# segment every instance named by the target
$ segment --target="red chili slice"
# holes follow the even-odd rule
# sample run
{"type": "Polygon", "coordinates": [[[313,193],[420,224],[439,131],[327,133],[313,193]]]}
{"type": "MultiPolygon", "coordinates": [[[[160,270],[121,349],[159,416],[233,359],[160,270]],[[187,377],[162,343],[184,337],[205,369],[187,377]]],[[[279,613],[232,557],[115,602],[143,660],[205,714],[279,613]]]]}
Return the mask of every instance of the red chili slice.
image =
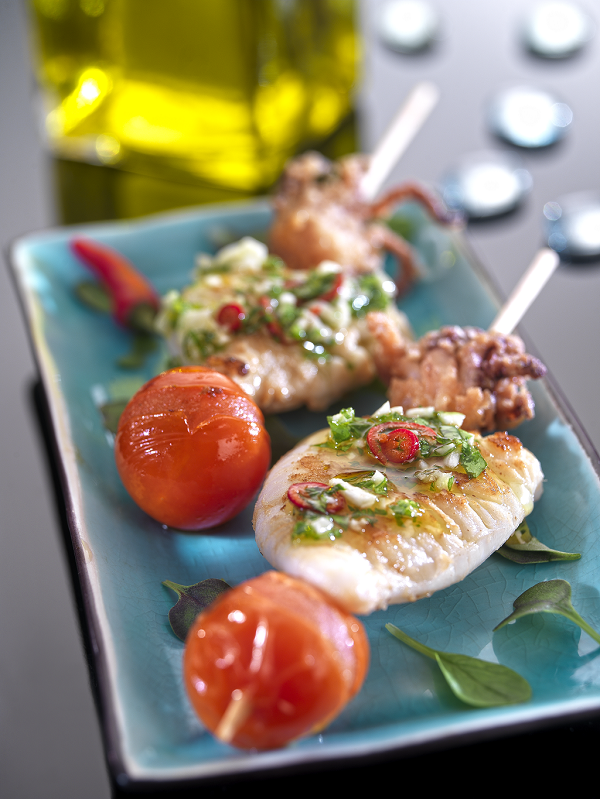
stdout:
{"type": "MultiPolygon", "coordinates": [[[[367,434],[367,444],[371,453],[381,462],[404,463],[413,459],[419,451],[419,439],[415,432],[405,427],[403,422],[388,422],[372,427],[367,434]]],[[[406,423],[411,425],[416,423],[406,423]]]]}
{"type": "Polygon", "coordinates": [[[433,428],[414,422],[401,422],[397,426],[407,429],[413,430],[422,435],[431,437],[436,438],[437,432],[433,428]]]}
{"type": "Polygon", "coordinates": [[[227,304],[222,306],[217,315],[217,322],[221,325],[229,329],[230,332],[234,332],[240,329],[242,322],[245,318],[245,313],[242,307],[236,304],[227,304]]]}
{"type": "Polygon", "coordinates": [[[333,514],[339,513],[344,509],[345,501],[343,497],[339,492],[335,492],[327,496],[325,501],[326,507],[325,511],[319,508],[317,500],[313,499],[309,493],[309,488],[322,489],[323,492],[329,489],[329,485],[318,482],[302,482],[293,484],[289,487],[287,495],[290,501],[298,507],[304,510],[312,510],[317,512],[333,514]]]}
{"type": "Polygon", "coordinates": [[[274,315],[274,310],[268,297],[261,297],[258,302],[263,308],[265,312],[265,318],[266,328],[272,336],[282,342],[285,340],[285,333],[283,327],[274,315]]]}
{"type": "Polygon", "coordinates": [[[337,273],[334,281],[332,287],[328,291],[321,295],[318,299],[328,302],[332,301],[338,293],[341,287],[343,282],[343,278],[341,273],[337,273]]]}

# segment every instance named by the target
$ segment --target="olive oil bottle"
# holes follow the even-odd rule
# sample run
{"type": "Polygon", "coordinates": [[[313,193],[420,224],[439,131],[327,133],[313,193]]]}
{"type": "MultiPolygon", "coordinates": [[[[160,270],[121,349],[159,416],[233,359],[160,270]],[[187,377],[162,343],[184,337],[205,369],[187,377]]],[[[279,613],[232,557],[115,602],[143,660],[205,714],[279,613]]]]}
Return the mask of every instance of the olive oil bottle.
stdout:
{"type": "Polygon", "coordinates": [[[30,0],[38,78],[45,100],[45,130],[51,151],[59,158],[112,167],[153,178],[191,183],[195,181],[227,191],[257,193],[273,184],[288,157],[298,150],[326,139],[350,113],[357,66],[357,46],[353,0],[93,0],[30,0]]]}

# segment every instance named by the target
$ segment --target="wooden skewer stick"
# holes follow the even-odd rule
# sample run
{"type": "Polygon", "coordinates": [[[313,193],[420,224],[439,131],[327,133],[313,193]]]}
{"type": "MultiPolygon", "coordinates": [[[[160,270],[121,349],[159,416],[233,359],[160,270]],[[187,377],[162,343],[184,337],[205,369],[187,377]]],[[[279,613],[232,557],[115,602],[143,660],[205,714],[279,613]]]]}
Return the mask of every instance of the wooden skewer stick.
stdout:
{"type": "Polygon", "coordinates": [[[230,743],[236,733],[244,723],[252,711],[252,700],[247,691],[245,692],[239,689],[235,689],[232,693],[230,701],[214,733],[217,738],[226,743],[230,743]]]}
{"type": "Polygon", "coordinates": [[[543,248],[536,255],[509,298],[496,317],[489,328],[489,332],[494,332],[507,335],[513,331],[555,270],[560,260],[558,253],[550,248],[543,248]]]}
{"type": "Polygon", "coordinates": [[[436,85],[430,82],[421,82],[414,87],[410,93],[372,154],[370,165],[366,173],[361,180],[361,192],[365,200],[373,200],[394,166],[417,134],[439,100],[439,90],[436,85]]]}

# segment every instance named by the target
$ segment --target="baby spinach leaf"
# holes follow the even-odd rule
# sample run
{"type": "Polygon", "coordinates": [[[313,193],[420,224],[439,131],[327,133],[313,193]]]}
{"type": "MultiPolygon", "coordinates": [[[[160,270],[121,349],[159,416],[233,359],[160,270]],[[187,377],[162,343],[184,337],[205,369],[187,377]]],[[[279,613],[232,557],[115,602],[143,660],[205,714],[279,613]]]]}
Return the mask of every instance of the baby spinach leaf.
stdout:
{"type": "Polygon", "coordinates": [[[92,281],[82,281],[74,286],[75,294],[79,300],[93,310],[101,313],[112,314],[114,304],[109,292],[102,284],[92,281]]]}
{"type": "Polygon", "coordinates": [[[548,612],[562,615],[577,625],[591,636],[600,645],[600,634],[593,629],[576,611],[571,602],[571,586],[567,581],[558,579],[538,583],[520,595],[513,603],[514,611],[493,629],[496,631],[510,622],[527,615],[542,612],[548,612]]]}
{"type": "Polygon", "coordinates": [[[148,355],[156,350],[158,345],[154,336],[148,333],[138,332],[133,335],[130,352],[121,357],[117,360],[117,364],[120,368],[133,370],[142,368],[148,355]]]}
{"type": "Polygon", "coordinates": [[[520,564],[542,563],[553,561],[567,561],[580,559],[581,555],[577,553],[562,552],[548,547],[532,535],[526,522],[522,522],[513,535],[496,552],[507,559],[520,564]]]}
{"type": "Polygon", "coordinates": [[[129,399],[119,399],[110,401],[101,405],[99,409],[102,416],[103,423],[106,429],[116,435],[120,418],[125,408],[129,401],[129,399]]]}
{"type": "Polygon", "coordinates": [[[283,424],[279,415],[265,415],[265,427],[270,436],[272,449],[271,466],[275,464],[277,460],[290,450],[301,440],[300,436],[295,435],[283,424]]]}
{"type": "Polygon", "coordinates": [[[165,580],[162,584],[174,591],[178,596],[178,601],[170,610],[168,616],[173,631],[180,640],[185,641],[188,632],[199,613],[205,609],[222,593],[231,587],[224,580],[210,578],[193,585],[185,586],[177,584],[169,580],[165,580]]]}
{"type": "Polygon", "coordinates": [[[490,707],[520,703],[529,700],[531,696],[531,687],[525,679],[511,669],[502,665],[459,654],[438,651],[416,641],[392,624],[386,624],[386,629],[397,638],[409,646],[437,662],[453,693],[463,702],[476,707],[490,707]]]}

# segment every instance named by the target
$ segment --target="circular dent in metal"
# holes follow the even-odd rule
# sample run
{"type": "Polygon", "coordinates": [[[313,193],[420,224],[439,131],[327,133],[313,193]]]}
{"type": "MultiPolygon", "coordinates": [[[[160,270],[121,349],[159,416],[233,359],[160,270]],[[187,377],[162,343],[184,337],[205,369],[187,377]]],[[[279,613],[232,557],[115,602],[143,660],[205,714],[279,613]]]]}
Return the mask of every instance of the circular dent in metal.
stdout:
{"type": "Polygon", "coordinates": [[[389,0],[383,7],[379,21],[379,33],[382,40],[388,47],[402,53],[413,53],[421,51],[430,45],[437,36],[439,28],[439,17],[431,5],[423,0],[389,0]]]}
{"type": "Polygon", "coordinates": [[[523,31],[524,41],[529,50],[540,56],[547,58],[565,58],[580,50],[594,34],[595,25],[589,16],[575,4],[564,0],[550,0],[552,1],[538,3],[526,19],[523,31]]]}
{"type": "Polygon", "coordinates": [[[600,259],[600,191],[589,191],[570,194],[544,204],[544,221],[547,243],[564,257],[578,259],[600,259]]]}
{"type": "Polygon", "coordinates": [[[529,148],[543,147],[554,143],[564,136],[573,119],[573,113],[568,105],[549,92],[526,86],[519,86],[502,91],[494,97],[489,106],[488,117],[490,126],[495,133],[509,142],[518,146],[529,148]]]}
{"type": "Polygon", "coordinates": [[[442,182],[442,193],[445,201],[450,207],[459,209],[471,218],[488,218],[510,212],[516,208],[533,185],[531,175],[523,166],[520,158],[511,154],[485,151],[467,155],[445,177],[442,182]]]}

